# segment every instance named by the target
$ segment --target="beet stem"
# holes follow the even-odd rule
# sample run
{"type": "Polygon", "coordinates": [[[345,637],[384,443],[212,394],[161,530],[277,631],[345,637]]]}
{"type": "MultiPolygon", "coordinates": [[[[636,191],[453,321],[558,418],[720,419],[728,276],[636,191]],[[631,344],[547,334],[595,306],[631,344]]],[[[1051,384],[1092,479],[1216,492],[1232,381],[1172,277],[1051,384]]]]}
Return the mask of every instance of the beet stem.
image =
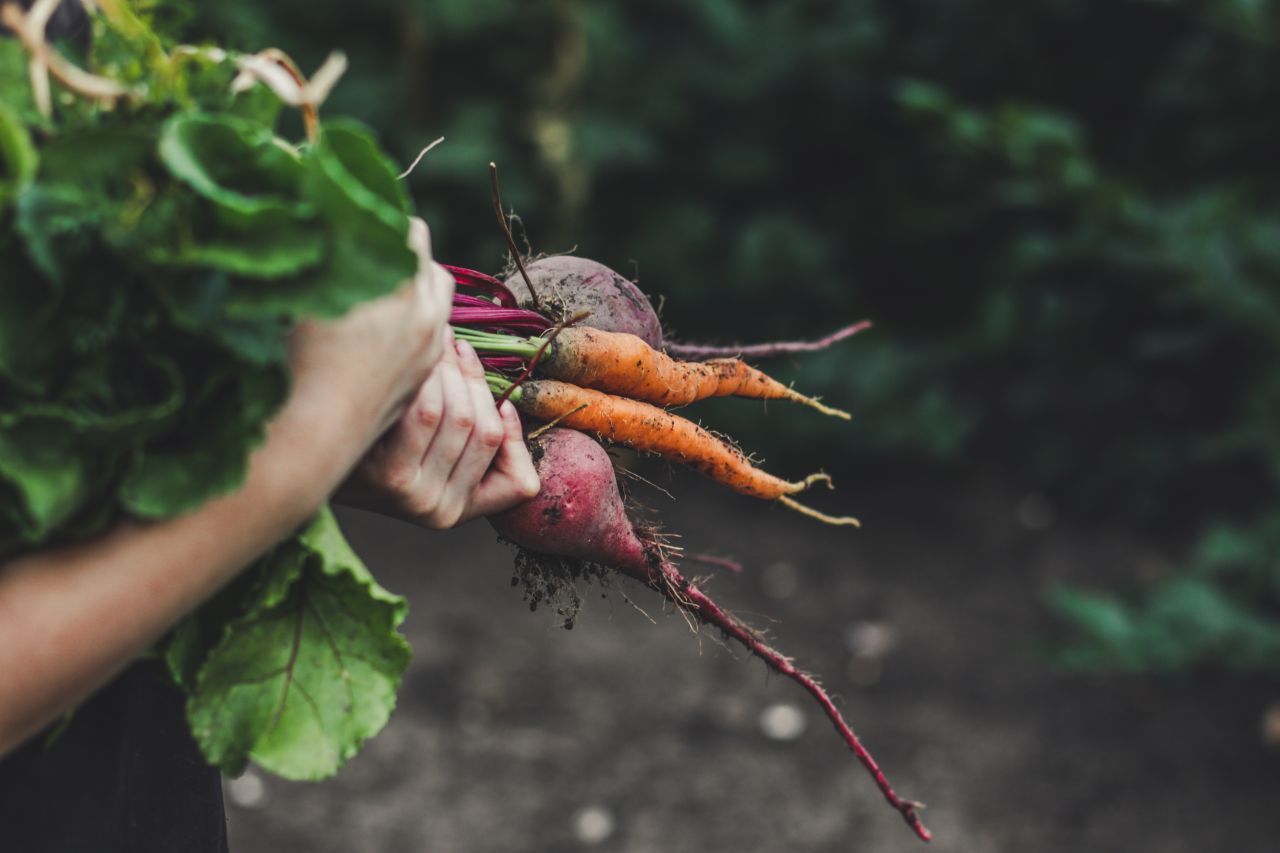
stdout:
{"type": "Polygon", "coordinates": [[[590,313],[583,311],[570,318],[559,323],[544,336],[540,345],[529,361],[525,369],[500,395],[496,400],[496,405],[500,406],[505,401],[530,377],[541,358],[563,329],[580,322],[590,313]]]}
{"type": "Polygon", "coordinates": [[[726,357],[761,358],[820,351],[871,327],[871,322],[864,320],[836,331],[824,337],[811,341],[783,341],[746,345],[731,345],[723,346],[669,342],[664,349],[668,355],[683,360],[694,361],[726,357]]]}
{"type": "Polygon", "coordinates": [[[740,563],[730,558],[708,554],[686,554],[685,557],[691,560],[723,569],[736,574],[742,573],[744,569],[740,563]]]}
{"type": "Polygon", "coordinates": [[[922,804],[902,799],[896,794],[880,767],[849,726],[827,692],[807,673],[797,668],[792,660],[764,643],[756,633],[723,610],[700,589],[686,580],[670,561],[661,558],[661,578],[652,580],[649,584],[684,610],[691,611],[702,621],[718,629],[737,640],[774,670],[799,684],[816,700],[847,746],[872,777],[887,802],[899,812],[918,837],[925,841],[931,840],[931,834],[915,812],[922,804]]]}
{"type": "Polygon", "coordinates": [[[534,309],[541,310],[541,303],[523,263],[522,258],[511,231],[502,205],[496,163],[490,162],[491,183],[494,206],[501,229],[515,263],[529,291],[534,309]]]}

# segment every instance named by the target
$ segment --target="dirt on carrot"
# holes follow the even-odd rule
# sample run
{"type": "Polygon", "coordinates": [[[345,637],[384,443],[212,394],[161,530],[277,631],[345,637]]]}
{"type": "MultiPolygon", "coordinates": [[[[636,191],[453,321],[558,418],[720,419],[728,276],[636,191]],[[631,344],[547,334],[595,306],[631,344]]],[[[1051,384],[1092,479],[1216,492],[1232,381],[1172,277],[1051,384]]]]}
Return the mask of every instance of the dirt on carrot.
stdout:
{"type": "Polygon", "coordinates": [[[757,399],[792,401],[847,420],[849,415],[798,392],[738,359],[724,358],[702,362],[678,361],[651,347],[637,336],[582,326],[563,330],[541,361],[541,373],[552,378],[662,406],[680,406],[711,397],[736,396],[757,399]]]}

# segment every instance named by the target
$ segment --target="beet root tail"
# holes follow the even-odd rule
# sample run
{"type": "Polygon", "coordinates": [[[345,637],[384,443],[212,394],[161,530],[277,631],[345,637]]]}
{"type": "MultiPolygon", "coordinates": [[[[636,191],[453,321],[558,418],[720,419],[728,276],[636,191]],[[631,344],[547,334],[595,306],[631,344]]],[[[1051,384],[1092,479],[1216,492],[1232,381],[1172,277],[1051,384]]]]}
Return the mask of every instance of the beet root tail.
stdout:
{"type": "Polygon", "coordinates": [[[899,812],[918,837],[925,841],[931,840],[931,834],[916,813],[922,804],[903,799],[895,792],[874,758],[862,744],[825,690],[812,676],[796,667],[793,661],[765,643],[759,634],[723,610],[698,587],[686,580],[674,565],[663,558],[661,570],[661,581],[654,580],[651,585],[686,612],[736,640],[775,671],[797,683],[808,692],[820,706],[849,749],[872,777],[887,802],[899,812]]]}
{"type": "Polygon", "coordinates": [[[810,341],[781,341],[757,344],[721,346],[668,342],[665,347],[667,354],[680,360],[697,361],[726,357],[763,358],[820,351],[870,328],[872,323],[865,320],[842,328],[822,338],[810,341]]]}

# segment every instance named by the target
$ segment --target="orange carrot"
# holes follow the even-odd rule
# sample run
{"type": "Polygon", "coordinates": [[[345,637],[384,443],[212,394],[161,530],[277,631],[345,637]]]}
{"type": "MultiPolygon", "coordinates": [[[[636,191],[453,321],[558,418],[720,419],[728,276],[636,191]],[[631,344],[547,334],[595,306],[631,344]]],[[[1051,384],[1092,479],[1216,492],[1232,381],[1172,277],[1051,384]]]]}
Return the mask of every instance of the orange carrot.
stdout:
{"type": "MultiPolygon", "coordinates": [[[[640,451],[657,453],[667,459],[685,464],[742,494],[768,500],[776,500],[802,513],[832,524],[858,525],[857,519],[830,517],[797,503],[789,497],[818,482],[830,483],[829,476],[821,473],[811,475],[802,481],[790,482],[758,469],[738,450],[692,422],[648,403],[623,398],[553,380],[535,380],[520,384],[509,397],[522,412],[545,421],[552,421],[640,451]]],[[[509,384],[497,379],[491,381],[496,393],[499,384],[509,384]]]]}
{"type": "Polygon", "coordinates": [[[849,419],[849,415],[802,394],[737,359],[725,358],[702,362],[680,362],[651,347],[639,337],[626,333],[608,332],[586,327],[564,328],[541,360],[540,369],[544,375],[578,385],[664,406],[679,406],[710,397],[735,396],[759,399],[781,399],[801,403],[833,416],[849,419]]]}

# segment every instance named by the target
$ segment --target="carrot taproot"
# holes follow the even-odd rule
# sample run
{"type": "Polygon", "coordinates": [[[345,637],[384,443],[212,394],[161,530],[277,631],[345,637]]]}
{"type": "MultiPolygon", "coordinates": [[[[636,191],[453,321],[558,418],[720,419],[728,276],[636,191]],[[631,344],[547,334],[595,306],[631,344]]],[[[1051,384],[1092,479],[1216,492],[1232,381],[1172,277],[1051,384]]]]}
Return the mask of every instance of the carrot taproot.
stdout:
{"type": "Polygon", "coordinates": [[[588,327],[565,328],[542,360],[542,371],[547,376],[582,386],[664,406],[680,406],[710,397],[735,396],[759,399],[781,399],[799,403],[847,420],[849,415],[802,394],[737,359],[724,358],[703,362],[678,361],[651,347],[639,337],[628,333],[603,331],[588,327]]]}
{"type": "MultiPolygon", "coordinates": [[[[652,347],[637,335],[579,326],[561,329],[553,344],[546,349],[539,362],[539,375],[661,406],[680,406],[711,397],[733,396],[770,400],[787,400],[814,408],[826,414],[848,420],[851,415],[800,393],[736,358],[722,358],[700,362],[679,361],[652,347]]],[[[520,339],[461,328],[455,333],[471,342],[480,352],[500,352],[531,357],[545,341],[539,338],[520,339]]]]}
{"type": "Polygon", "coordinates": [[[821,481],[830,484],[830,477],[822,473],[813,474],[800,481],[787,481],[755,467],[740,451],[693,422],[653,405],[554,380],[529,380],[511,390],[509,381],[491,375],[490,384],[495,393],[510,391],[509,397],[519,410],[539,420],[551,421],[639,451],[656,453],[664,458],[684,464],[744,495],[780,502],[792,509],[831,524],[859,526],[857,518],[829,516],[798,503],[790,497],[821,481]]]}

